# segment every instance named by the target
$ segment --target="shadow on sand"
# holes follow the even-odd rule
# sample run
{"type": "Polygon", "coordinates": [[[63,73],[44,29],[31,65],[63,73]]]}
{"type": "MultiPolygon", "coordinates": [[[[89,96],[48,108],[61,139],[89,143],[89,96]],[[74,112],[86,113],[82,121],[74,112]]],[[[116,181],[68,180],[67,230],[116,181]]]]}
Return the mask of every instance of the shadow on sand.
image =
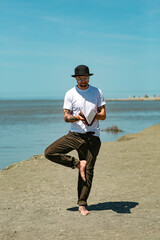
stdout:
{"type": "MultiPolygon", "coordinates": [[[[119,202],[105,202],[92,205],[86,207],[90,211],[99,211],[108,210],[112,210],[118,213],[130,214],[131,212],[131,208],[137,207],[136,206],[140,203],[134,202],[128,202],[123,201],[119,202]]],[[[78,207],[73,207],[71,208],[66,209],[69,211],[78,211],[78,207]]]]}

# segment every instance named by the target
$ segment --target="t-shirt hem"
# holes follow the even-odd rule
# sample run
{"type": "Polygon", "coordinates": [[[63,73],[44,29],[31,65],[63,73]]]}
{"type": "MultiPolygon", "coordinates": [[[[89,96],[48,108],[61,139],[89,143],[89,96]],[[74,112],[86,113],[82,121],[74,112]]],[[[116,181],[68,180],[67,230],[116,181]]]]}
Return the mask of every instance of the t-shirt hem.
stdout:
{"type": "Polygon", "coordinates": [[[100,133],[96,131],[93,130],[89,131],[85,131],[81,132],[83,131],[78,131],[70,129],[69,131],[72,132],[83,134],[84,134],[88,132],[94,132],[96,133],[92,135],[99,137],[100,137],[100,133]]]}

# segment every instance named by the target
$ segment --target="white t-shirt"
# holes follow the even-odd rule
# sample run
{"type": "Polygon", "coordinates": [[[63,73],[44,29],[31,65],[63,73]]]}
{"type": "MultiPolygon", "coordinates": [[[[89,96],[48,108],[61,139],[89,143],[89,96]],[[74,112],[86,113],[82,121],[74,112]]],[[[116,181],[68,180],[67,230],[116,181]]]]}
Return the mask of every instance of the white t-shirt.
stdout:
{"type": "MultiPolygon", "coordinates": [[[[79,89],[76,85],[76,87],[74,87],[67,92],[65,96],[64,101],[63,109],[67,109],[72,111],[72,115],[75,116],[77,116],[81,110],[81,112],[83,112],[83,108],[88,109],[89,112],[92,109],[98,110],[98,107],[105,105],[105,101],[102,93],[100,89],[97,88],[90,85],[89,86],[87,89],[83,90],[79,89]]],[[[72,122],[70,131],[73,132],[83,133],[90,132],[95,132],[94,136],[98,136],[100,135],[99,126],[99,120],[95,119],[92,125],[90,126],[86,125],[81,121],[72,122]]]]}

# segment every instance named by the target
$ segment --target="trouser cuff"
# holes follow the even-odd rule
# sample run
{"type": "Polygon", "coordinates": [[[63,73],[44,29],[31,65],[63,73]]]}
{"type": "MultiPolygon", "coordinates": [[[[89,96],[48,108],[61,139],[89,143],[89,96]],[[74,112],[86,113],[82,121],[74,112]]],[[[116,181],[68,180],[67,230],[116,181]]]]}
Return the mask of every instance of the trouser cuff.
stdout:
{"type": "Polygon", "coordinates": [[[87,202],[83,200],[80,200],[76,203],[80,206],[87,206],[87,202]]]}

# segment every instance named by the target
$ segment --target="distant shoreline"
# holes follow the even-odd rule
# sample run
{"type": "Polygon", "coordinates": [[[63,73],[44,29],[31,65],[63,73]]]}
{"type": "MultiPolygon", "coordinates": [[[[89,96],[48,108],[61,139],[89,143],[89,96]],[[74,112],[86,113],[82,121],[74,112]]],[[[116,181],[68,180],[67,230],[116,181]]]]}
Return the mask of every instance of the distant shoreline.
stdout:
{"type": "Polygon", "coordinates": [[[160,97],[150,97],[146,98],[142,97],[136,97],[134,98],[123,98],[115,99],[117,98],[113,99],[105,99],[105,101],[159,101],[160,99],[160,97]]]}
{"type": "MultiPolygon", "coordinates": [[[[49,98],[48,99],[46,98],[0,98],[0,102],[9,102],[16,101],[14,102],[21,101],[36,101],[34,102],[39,101],[64,101],[64,99],[49,98]]],[[[131,97],[127,98],[105,98],[105,101],[159,101],[160,99],[159,95],[158,97],[135,97],[129,98],[131,97]]]]}
{"type": "MultiPolygon", "coordinates": [[[[117,101],[125,101],[123,102],[128,101],[160,101],[160,97],[150,97],[146,98],[140,97],[136,97],[134,98],[111,98],[105,99],[106,102],[117,101]]],[[[0,102],[20,102],[18,101],[23,102],[34,102],[47,101],[45,102],[50,101],[65,101],[62,99],[0,99],[0,102]]]]}

